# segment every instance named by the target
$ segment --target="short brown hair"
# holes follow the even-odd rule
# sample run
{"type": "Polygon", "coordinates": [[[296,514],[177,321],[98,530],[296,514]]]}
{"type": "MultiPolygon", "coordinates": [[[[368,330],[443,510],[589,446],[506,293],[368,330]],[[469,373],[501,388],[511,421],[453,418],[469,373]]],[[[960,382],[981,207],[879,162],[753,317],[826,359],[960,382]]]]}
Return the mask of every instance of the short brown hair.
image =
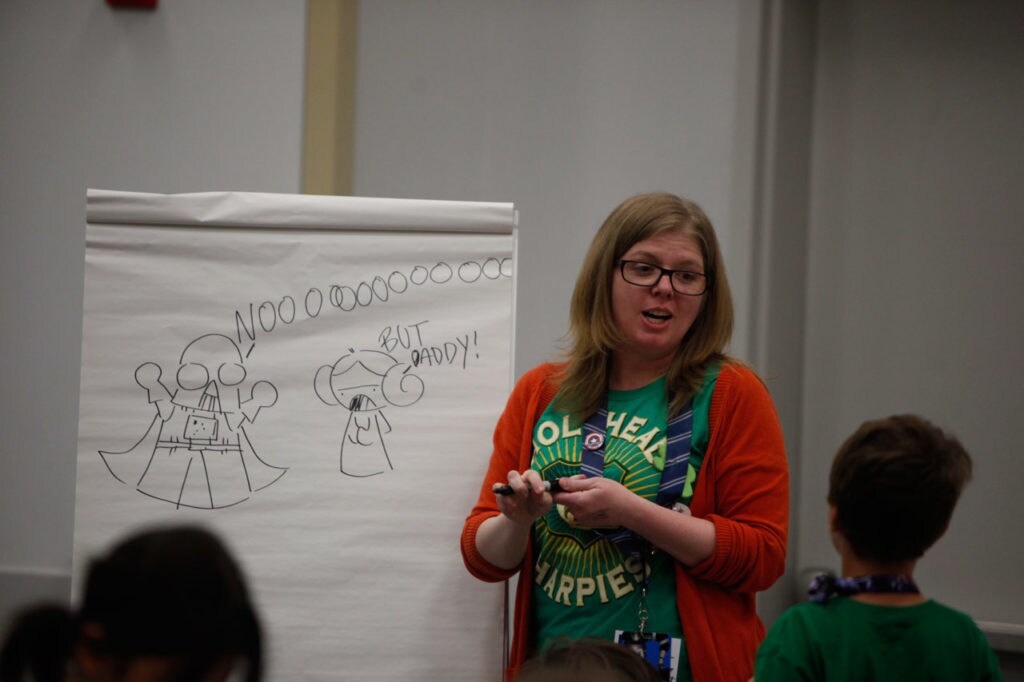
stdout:
{"type": "Polygon", "coordinates": [[[835,457],[831,468],[828,503],[836,509],[836,526],[858,558],[882,562],[891,562],[918,559],[945,532],[962,490],[972,475],[972,460],[959,440],[920,416],[905,414],[866,422],[843,443],[835,457]]]}

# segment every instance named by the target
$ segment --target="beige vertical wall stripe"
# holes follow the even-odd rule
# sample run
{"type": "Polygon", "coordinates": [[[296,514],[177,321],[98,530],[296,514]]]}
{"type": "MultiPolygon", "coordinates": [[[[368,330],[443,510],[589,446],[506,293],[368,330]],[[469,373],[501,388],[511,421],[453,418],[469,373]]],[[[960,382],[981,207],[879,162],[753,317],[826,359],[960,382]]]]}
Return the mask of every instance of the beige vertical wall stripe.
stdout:
{"type": "Polygon", "coordinates": [[[355,88],[355,69],[357,0],[307,0],[307,22],[302,177],[303,193],[349,195],[352,189],[353,119],[355,88]]]}

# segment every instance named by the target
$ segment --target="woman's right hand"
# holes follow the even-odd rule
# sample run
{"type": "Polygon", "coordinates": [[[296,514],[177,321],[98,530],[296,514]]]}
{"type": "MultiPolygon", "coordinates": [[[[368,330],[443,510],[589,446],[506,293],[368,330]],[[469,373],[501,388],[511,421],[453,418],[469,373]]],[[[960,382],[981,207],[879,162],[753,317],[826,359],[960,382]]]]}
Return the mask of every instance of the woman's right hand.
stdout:
{"type": "MultiPolygon", "coordinates": [[[[512,494],[495,494],[497,507],[501,513],[487,518],[478,527],[475,540],[477,550],[485,560],[504,570],[512,570],[519,566],[523,559],[528,545],[533,521],[548,511],[553,503],[551,495],[546,489],[538,472],[530,469],[523,472],[511,471],[507,474],[508,484],[512,489],[512,494]]],[[[497,489],[501,484],[495,483],[492,489],[497,489]]]]}
{"type": "MultiPolygon", "coordinates": [[[[512,488],[512,494],[496,494],[496,501],[499,509],[503,515],[516,524],[522,526],[531,526],[534,520],[545,514],[550,509],[553,502],[551,494],[546,490],[543,480],[538,472],[532,469],[528,469],[523,472],[511,471],[507,474],[508,486],[512,488]]],[[[493,488],[499,487],[498,483],[493,488]]]]}

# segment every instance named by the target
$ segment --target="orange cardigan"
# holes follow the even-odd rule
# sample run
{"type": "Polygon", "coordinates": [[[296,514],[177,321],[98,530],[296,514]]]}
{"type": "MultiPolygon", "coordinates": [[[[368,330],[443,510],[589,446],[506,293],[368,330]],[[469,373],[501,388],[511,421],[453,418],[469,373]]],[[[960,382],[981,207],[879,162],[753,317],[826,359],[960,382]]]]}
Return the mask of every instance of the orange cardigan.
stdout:
{"type": "MultiPolygon", "coordinates": [[[[766,631],[755,610],[755,593],[771,586],[784,572],[788,525],[788,474],[783,438],[775,409],[766,388],[752,371],[735,364],[724,364],[716,382],[709,413],[710,438],[690,505],[692,513],[715,524],[716,544],[712,556],[692,568],[676,563],[677,606],[682,622],[694,682],[746,682],[753,674],[755,652],[766,631]]],[[[494,431],[494,448],[477,502],[465,522],[461,538],[462,557],[468,570],[481,581],[498,582],[521,572],[515,599],[513,637],[508,679],[512,679],[522,662],[532,653],[532,593],[533,571],[532,542],[519,568],[505,571],[489,563],[476,549],[476,531],[484,520],[499,513],[492,487],[495,482],[506,482],[508,470],[525,470],[531,465],[533,428],[558,388],[551,379],[558,366],[548,363],[530,370],[517,382],[494,431]]]]}

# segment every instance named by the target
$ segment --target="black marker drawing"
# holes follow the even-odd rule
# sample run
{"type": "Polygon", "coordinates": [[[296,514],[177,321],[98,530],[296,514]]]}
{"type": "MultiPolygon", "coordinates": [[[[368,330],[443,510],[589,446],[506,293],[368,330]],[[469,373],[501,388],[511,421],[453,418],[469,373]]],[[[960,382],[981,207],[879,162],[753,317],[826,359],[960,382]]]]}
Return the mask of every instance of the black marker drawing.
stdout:
{"type": "Polygon", "coordinates": [[[172,393],[161,381],[163,371],[157,363],[145,362],[135,370],[135,381],[147,391],[147,399],[158,411],[142,438],[128,450],[121,452],[99,451],[110,473],[120,482],[133,484],[142,494],[183,507],[213,509],[235,505],[278,480],[288,469],[270,465],[259,457],[249,439],[243,424],[254,422],[261,409],[272,407],[277,401],[277,388],[263,379],[252,384],[247,398],[242,400],[242,385],[246,378],[246,371],[237,345],[228,336],[209,333],[190,342],[181,353],[176,379],[179,388],[172,393]]]}
{"type": "Polygon", "coordinates": [[[411,373],[412,367],[379,350],[350,350],[332,365],[324,365],[315,373],[314,389],[321,401],[332,406],[339,405],[349,412],[340,447],[340,472],[355,477],[373,476],[394,468],[387,451],[383,436],[391,431],[391,426],[381,410],[389,404],[398,407],[408,406],[418,401],[424,393],[424,382],[415,374],[411,373]]]}
{"type": "Polygon", "coordinates": [[[403,295],[412,287],[420,287],[428,283],[442,286],[458,280],[465,284],[512,278],[512,258],[487,257],[482,262],[466,261],[454,267],[443,260],[431,266],[416,265],[407,273],[395,270],[386,276],[379,275],[357,282],[346,284],[330,284],[325,288],[311,287],[297,297],[286,295],[248,304],[248,308],[235,309],[234,318],[237,341],[244,347],[248,344],[247,356],[254,346],[258,335],[271,333],[292,324],[297,320],[318,318],[325,308],[345,312],[389,301],[391,297],[403,295]]]}

